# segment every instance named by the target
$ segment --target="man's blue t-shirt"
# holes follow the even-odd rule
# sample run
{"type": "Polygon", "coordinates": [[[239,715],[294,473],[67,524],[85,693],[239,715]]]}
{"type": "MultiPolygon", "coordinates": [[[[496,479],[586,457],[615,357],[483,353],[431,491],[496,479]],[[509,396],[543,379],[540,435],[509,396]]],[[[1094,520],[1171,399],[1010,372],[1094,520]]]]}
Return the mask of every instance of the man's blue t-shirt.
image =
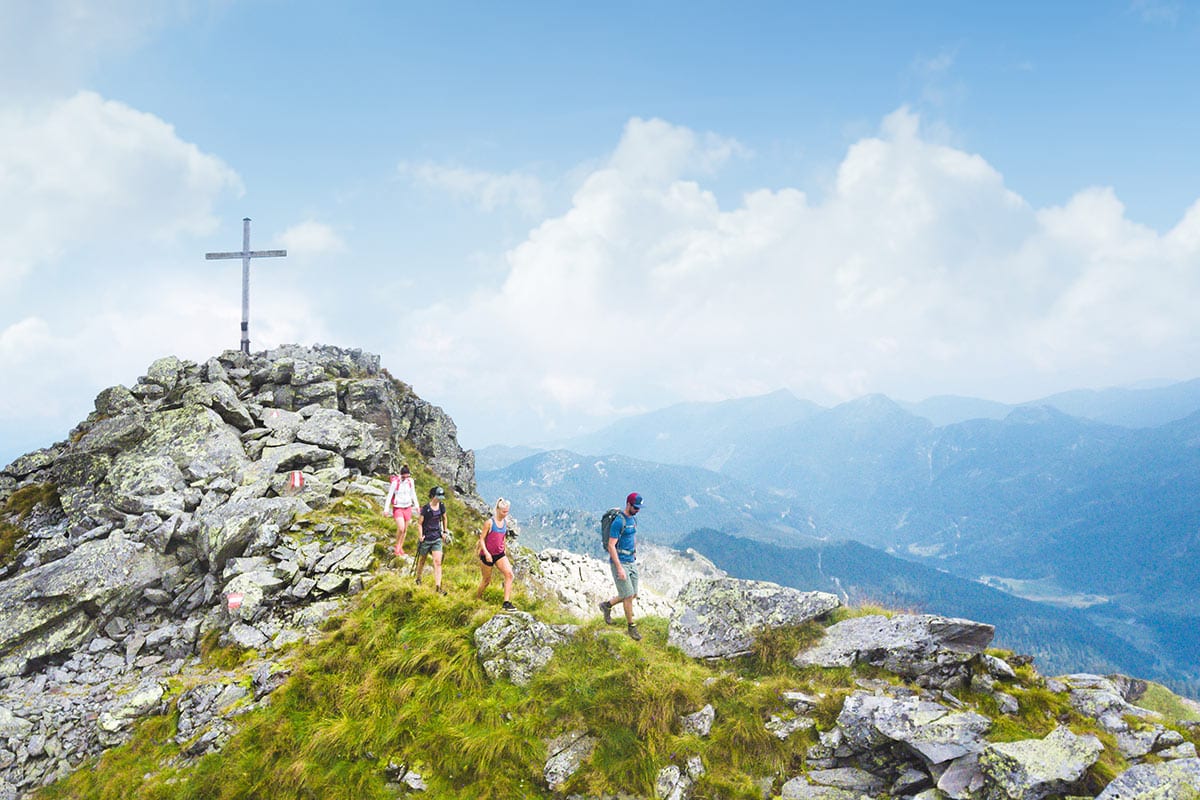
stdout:
{"type": "Polygon", "coordinates": [[[635,563],[635,549],[636,519],[632,517],[626,517],[623,512],[615,517],[609,530],[609,537],[618,539],[616,546],[619,561],[623,563],[635,563]]]}

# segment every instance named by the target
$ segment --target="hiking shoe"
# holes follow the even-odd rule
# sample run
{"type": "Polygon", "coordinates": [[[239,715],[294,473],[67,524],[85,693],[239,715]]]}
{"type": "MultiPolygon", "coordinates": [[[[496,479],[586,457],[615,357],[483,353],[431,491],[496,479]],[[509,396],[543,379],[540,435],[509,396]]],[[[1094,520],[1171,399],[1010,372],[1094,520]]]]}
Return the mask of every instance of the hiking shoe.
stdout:
{"type": "Polygon", "coordinates": [[[640,641],[642,637],[638,629],[636,624],[630,623],[627,628],[627,633],[629,637],[636,641],[640,641]]]}
{"type": "Polygon", "coordinates": [[[445,596],[448,594],[441,586],[435,586],[435,590],[438,595],[445,596]]]}
{"type": "Polygon", "coordinates": [[[418,585],[422,584],[420,583],[422,582],[420,577],[417,577],[415,580],[415,584],[418,585]]]}
{"type": "Polygon", "coordinates": [[[504,601],[502,605],[503,610],[508,611],[513,611],[517,610],[516,606],[509,601],[504,601]]]}
{"type": "Polygon", "coordinates": [[[612,607],[609,601],[603,601],[598,604],[603,617],[604,622],[611,625],[613,622],[611,614],[612,610],[612,607]]]}

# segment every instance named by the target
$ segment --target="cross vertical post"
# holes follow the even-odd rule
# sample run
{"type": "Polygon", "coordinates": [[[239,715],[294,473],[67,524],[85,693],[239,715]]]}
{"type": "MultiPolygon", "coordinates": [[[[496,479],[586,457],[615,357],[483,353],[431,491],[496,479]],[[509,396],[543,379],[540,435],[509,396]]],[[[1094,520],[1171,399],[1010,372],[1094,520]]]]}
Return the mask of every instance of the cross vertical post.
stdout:
{"type": "Polygon", "coordinates": [[[261,257],[287,257],[287,250],[272,250],[250,251],[250,226],[251,218],[243,218],[243,246],[241,252],[211,252],[205,254],[206,260],[231,259],[240,258],[242,262],[242,310],[240,350],[249,355],[249,271],[251,259],[261,257]]]}

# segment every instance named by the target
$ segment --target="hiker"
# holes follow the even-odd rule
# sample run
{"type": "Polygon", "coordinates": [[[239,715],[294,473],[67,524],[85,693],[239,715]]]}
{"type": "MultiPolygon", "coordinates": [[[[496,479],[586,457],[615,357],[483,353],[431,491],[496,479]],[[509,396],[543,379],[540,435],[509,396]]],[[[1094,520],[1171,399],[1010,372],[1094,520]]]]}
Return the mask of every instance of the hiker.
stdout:
{"type": "Polygon", "coordinates": [[[633,619],[633,602],[638,592],[638,573],[636,563],[636,516],[644,500],[638,492],[632,492],[627,496],[624,510],[617,514],[609,528],[607,544],[611,571],[617,592],[616,596],[599,604],[605,623],[612,624],[611,611],[618,603],[622,605],[627,624],[627,633],[633,640],[641,640],[641,636],[633,619]]]}
{"type": "Polygon", "coordinates": [[[384,502],[384,514],[391,513],[395,520],[397,528],[397,535],[394,552],[398,560],[406,558],[404,546],[408,525],[414,513],[419,511],[420,504],[408,465],[403,465],[398,476],[392,476],[388,493],[384,502]]]}
{"type": "Polygon", "coordinates": [[[482,599],[485,590],[491,580],[493,568],[499,569],[503,577],[504,585],[504,598],[502,606],[504,610],[516,610],[511,600],[511,589],[514,576],[510,561],[505,552],[505,541],[508,530],[509,501],[499,497],[495,505],[493,514],[482,528],[478,541],[477,551],[481,562],[481,583],[476,593],[476,599],[482,599]]]}
{"type": "Polygon", "coordinates": [[[441,486],[435,486],[430,490],[429,500],[420,510],[420,516],[422,535],[417,546],[417,560],[415,570],[415,581],[419,586],[425,562],[427,557],[431,558],[433,566],[434,588],[439,595],[447,594],[442,588],[442,572],[443,542],[450,540],[446,510],[444,503],[445,493],[441,486]]]}

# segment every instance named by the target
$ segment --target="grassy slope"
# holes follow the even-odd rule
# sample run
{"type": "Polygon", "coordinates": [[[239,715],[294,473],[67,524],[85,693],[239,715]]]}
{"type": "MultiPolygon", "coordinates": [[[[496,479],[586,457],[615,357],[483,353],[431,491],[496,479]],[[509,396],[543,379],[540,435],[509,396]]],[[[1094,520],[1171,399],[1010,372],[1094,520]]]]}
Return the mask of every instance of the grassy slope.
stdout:
{"type": "MultiPolygon", "coordinates": [[[[497,611],[501,592],[494,582],[483,602],[472,598],[478,579],[472,534],[483,521],[451,498],[451,527],[458,535],[446,558],[445,598],[395,572],[382,575],[338,618],[328,621],[322,640],[289,651],[293,674],[264,707],[238,718],[238,731],[221,752],[187,763],[174,741],[177,711],[141,722],[132,741],[34,796],[48,798],[392,798],[383,774],[388,762],[408,764],[426,778],[431,798],[551,797],[542,781],[546,738],[572,728],[585,728],[600,741],[593,756],[568,783],[566,790],[590,794],[623,791],[652,797],[654,777],[661,767],[699,754],[707,769],[696,796],[755,799],[761,797],[756,778],[799,772],[816,732],[799,733],[782,743],[763,727],[772,714],[790,715],[781,692],[798,689],[825,696],[815,715],[820,729],[830,728],[856,677],[895,678],[870,670],[796,670],[789,659],[801,645],[821,637],[820,624],[763,635],[753,656],[719,666],[697,662],[666,646],[666,620],[643,620],[644,642],[636,643],[593,619],[526,688],[486,680],[476,657],[471,632],[497,611]],[[680,735],[678,717],[707,703],[714,704],[717,719],[709,738],[680,735]]],[[[1049,733],[1060,716],[1081,732],[1094,729],[1026,669],[1025,690],[1004,686],[1022,702],[1022,715],[1003,719],[992,733],[999,740],[1049,733]]],[[[360,499],[342,501],[310,521],[337,518],[377,533],[381,557],[389,556],[393,528],[371,505],[360,499]]],[[[521,595],[518,583],[517,605],[550,622],[568,621],[559,609],[521,595]]],[[[1124,765],[1107,737],[1108,756],[1094,769],[1093,782],[1099,787],[1124,765]]],[[[208,654],[208,664],[234,668],[240,654],[226,650],[208,654]]],[[[964,700],[996,717],[993,699],[966,693],[964,700]]],[[[412,459],[423,495],[433,481],[412,459]]]]}

